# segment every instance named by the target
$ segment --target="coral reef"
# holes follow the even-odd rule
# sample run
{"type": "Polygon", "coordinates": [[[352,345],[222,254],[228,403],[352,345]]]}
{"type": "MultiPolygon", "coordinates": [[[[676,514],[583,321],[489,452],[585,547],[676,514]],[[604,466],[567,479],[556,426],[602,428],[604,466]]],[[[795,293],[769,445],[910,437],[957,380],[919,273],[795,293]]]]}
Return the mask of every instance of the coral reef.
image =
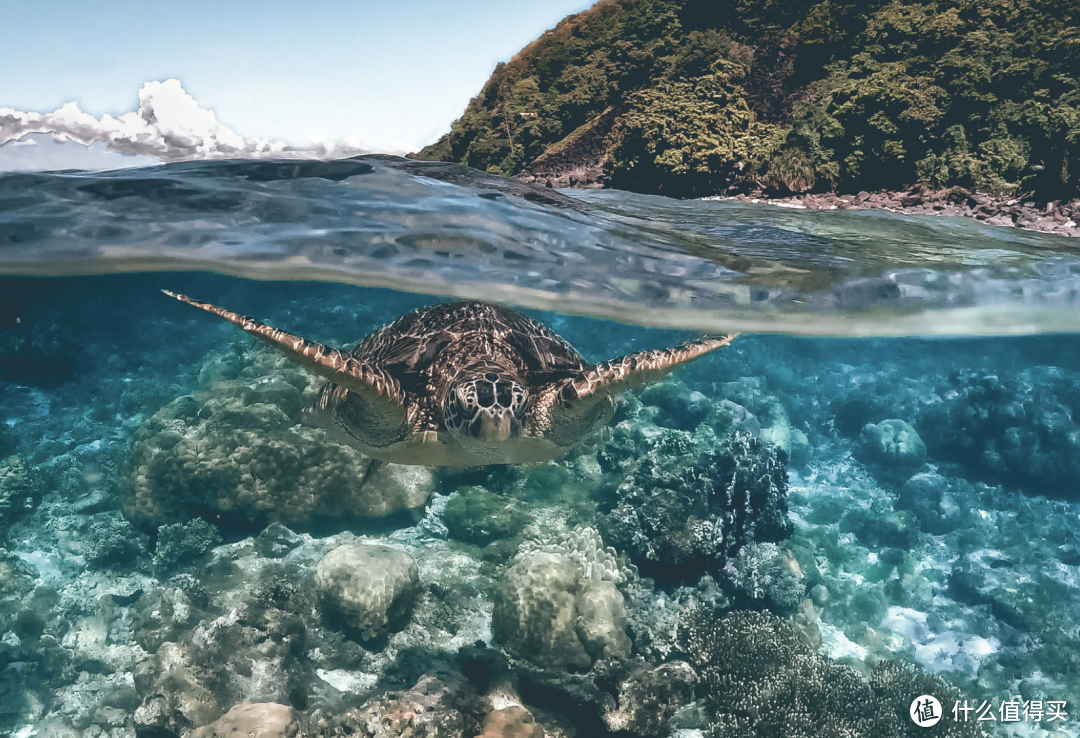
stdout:
{"type": "Polygon", "coordinates": [[[627,553],[644,574],[665,582],[688,579],[719,568],[744,545],[754,541],[778,541],[789,535],[791,523],[787,520],[787,478],[784,451],[743,431],[717,438],[710,427],[702,424],[693,433],[624,420],[615,427],[613,441],[598,454],[601,468],[611,476],[599,528],[611,544],[627,553]]]}
{"type": "Polygon", "coordinates": [[[191,738],[238,738],[242,735],[246,738],[296,738],[300,728],[295,710],[288,706],[275,703],[242,703],[234,706],[220,718],[210,725],[199,728],[191,734],[191,738]]]}
{"type": "MultiPolygon", "coordinates": [[[[134,358],[102,359],[107,401],[89,393],[81,371],[60,390],[21,387],[3,395],[0,424],[0,485],[17,483],[0,550],[0,734],[134,738],[203,738],[264,730],[270,735],[423,738],[637,736],[912,736],[924,734],[906,715],[913,694],[938,694],[947,712],[954,698],[1080,701],[1080,537],[1069,451],[1080,399],[1073,367],[1015,369],[1034,354],[1022,342],[921,342],[895,344],[748,336],[714,365],[701,363],[620,402],[608,446],[601,437],[572,457],[544,464],[439,472],[415,490],[440,492],[422,513],[353,521],[347,509],[371,490],[344,476],[367,471],[294,422],[317,381],[241,340],[204,361],[196,343],[171,342],[160,351],[179,368],[165,378],[160,354],[144,370],[134,358]],[[858,447],[863,426],[903,418],[927,443],[927,465],[889,468],[858,447]],[[129,451],[166,469],[186,443],[197,450],[186,478],[207,486],[192,492],[170,482],[136,496],[129,451]],[[235,480],[222,470],[265,432],[251,469],[277,476],[235,480]],[[814,453],[805,465],[784,468],[784,428],[797,454],[795,425],[806,430],[814,453]],[[1030,470],[1003,451],[1014,441],[1034,449],[1030,470]],[[119,508],[140,499],[159,511],[140,519],[119,508]],[[337,470],[331,478],[298,470],[324,463],[337,470]],[[185,418],[168,429],[148,430],[171,413],[185,418]],[[271,464],[273,454],[296,454],[296,467],[271,464]],[[1002,458],[1004,474],[982,463],[991,450],[1002,458]],[[328,496],[314,489],[329,478],[328,496]]],[[[580,344],[635,349],[636,330],[601,325],[580,344]]],[[[1070,736],[1071,723],[1025,724],[1032,736],[1070,736]]],[[[354,313],[330,309],[335,332],[352,332],[354,313]]],[[[1045,340],[1047,361],[1068,361],[1057,337],[1045,340]]],[[[942,735],[976,735],[973,722],[937,727],[942,735]]],[[[303,323],[307,305],[268,315],[303,323]]],[[[213,327],[204,336],[207,347],[227,335],[213,327]]]]}
{"type": "Polygon", "coordinates": [[[959,463],[975,477],[1018,486],[1032,493],[1073,500],[1080,499],[1076,482],[1080,474],[1080,383],[1061,369],[1042,367],[1004,377],[972,371],[954,372],[933,398],[923,405],[917,425],[924,430],[924,439],[932,456],[959,463]]]}
{"type": "MultiPolygon", "coordinates": [[[[699,693],[711,709],[709,738],[725,736],[832,736],[855,735],[890,737],[917,735],[921,728],[906,717],[913,695],[930,694],[946,705],[961,697],[959,691],[913,667],[884,663],[876,668],[868,681],[853,668],[831,662],[804,645],[791,623],[764,612],[738,611],[719,617],[707,607],[690,608],[679,631],[680,641],[701,679],[699,693]]],[[[942,722],[940,734],[951,736],[978,736],[983,733],[977,723],[942,722]]]]}
{"type": "Polygon", "coordinates": [[[927,451],[925,444],[914,427],[905,421],[893,418],[884,420],[876,424],[868,423],[861,430],[859,438],[860,450],[870,463],[879,465],[891,472],[911,473],[919,468],[926,460],[927,451]]]}
{"type": "Polygon", "coordinates": [[[767,607],[773,611],[786,613],[794,611],[806,595],[806,583],[798,562],[791,553],[770,542],[754,542],[742,548],[736,556],[728,561],[721,573],[721,578],[727,587],[735,593],[733,600],[736,606],[747,607],[767,607]]]}
{"type": "Polygon", "coordinates": [[[613,732],[625,731],[639,736],[656,736],[664,733],[676,710],[692,701],[697,675],[692,667],[684,661],[671,661],[654,667],[638,659],[627,669],[628,673],[619,675],[617,686],[617,699],[609,698],[603,703],[602,716],[607,729],[613,732]]]}
{"type": "Polygon", "coordinates": [[[442,518],[452,538],[483,547],[496,540],[520,536],[523,528],[532,520],[519,501],[509,496],[497,495],[480,486],[468,486],[460,489],[447,501],[442,518]]]}
{"type": "MultiPolygon", "coordinates": [[[[80,550],[87,564],[96,568],[124,570],[138,567],[147,557],[147,537],[136,529],[116,511],[88,515],[86,519],[87,524],[82,533],[80,550]]],[[[166,559],[172,555],[163,550],[176,544],[168,540],[170,534],[165,534],[166,542],[162,544],[162,536],[159,531],[158,542],[158,550],[166,559]]],[[[175,559],[165,568],[170,568],[180,559],[175,559]]],[[[156,556],[153,563],[159,563],[156,556]]]]}
{"type": "MultiPolygon", "coordinates": [[[[894,366],[864,378],[856,389],[841,394],[831,403],[834,425],[844,434],[858,439],[862,427],[883,417],[901,418],[918,430],[930,462],[953,464],[970,479],[1017,487],[1029,493],[1070,500],[1077,499],[1075,480],[1080,474],[1080,387],[1072,372],[1057,366],[1039,366],[1007,371],[1000,364],[991,368],[973,368],[986,362],[969,360],[961,354],[958,360],[965,367],[939,373],[927,368],[920,379],[901,378],[894,366]]],[[[903,478],[888,481],[904,482],[903,478]]]]}
{"type": "Polygon", "coordinates": [[[140,732],[163,735],[183,735],[194,729],[211,724],[221,713],[221,708],[214,693],[205,683],[187,647],[176,643],[164,642],[151,659],[140,662],[135,673],[135,688],[144,699],[134,713],[134,722],[140,732]]]}
{"type": "Polygon", "coordinates": [[[728,403],[725,409],[730,415],[727,428],[744,424],[756,425],[760,428],[753,434],[765,441],[776,445],[784,450],[793,464],[798,467],[804,466],[809,456],[808,438],[805,433],[792,425],[787,410],[777,396],[768,392],[763,379],[756,377],[742,377],[739,381],[726,383],[721,388],[722,403],[728,403]]]}
{"type": "Polygon", "coordinates": [[[328,611],[340,617],[345,624],[356,631],[365,639],[373,639],[385,633],[388,628],[399,629],[407,623],[417,597],[419,585],[419,571],[415,560],[405,551],[387,546],[368,544],[353,544],[336,547],[319,562],[315,576],[315,585],[328,611]]]}
{"type": "Polygon", "coordinates": [[[158,528],[156,544],[152,563],[159,576],[166,576],[180,567],[196,565],[203,561],[214,547],[221,543],[222,539],[219,532],[203,519],[196,518],[184,523],[165,524],[158,528]]]}
{"type": "Polygon", "coordinates": [[[200,388],[169,403],[142,424],[135,434],[127,476],[122,486],[124,515],[141,527],[154,527],[202,516],[216,523],[257,529],[272,521],[296,528],[308,528],[328,521],[337,527],[350,518],[376,517],[424,506],[435,486],[430,468],[375,464],[355,450],[330,441],[323,430],[299,426],[301,407],[315,395],[321,381],[274,353],[239,348],[206,362],[200,378],[200,388]]]}
{"type": "Polygon", "coordinates": [[[494,710],[485,717],[482,727],[482,732],[474,738],[545,738],[545,731],[542,725],[537,723],[531,712],[519,705],[510,705],[504,708],[494,710]]]}
{"type": "Polygon", "coordinates": [[[4,532],[18,517],[26,512],[40,494],[40,486],[23,458],[19,455],[14,454],[4,457],[0,455],[0,533],[4,532]]]}
{"type": "Polygon", "coordinates": [[[480,733],[483,705],[471,686],[461,674],[437,669],[423,675],[407,689],[387,691],[367,701],[359,707],[340,711],[323,709],[315,710],[305,724],[304,734],[313,738],[329,738],[339,736],[358,736],[362,738],[472,738],[480,733]]]}
{"type": "Polygon", "coordinates": [[[542,667],[587,669],[599,658],[630,654],[631,642],[625,631],[628,623],[624,596],[615,585],[627,581],[628,570],[618,565],[613,550],[607,549],[594,529],[577,529],[560,542],[537,546],[524,544],[495,594],[492,622],[492,638],[515,656],[529,660],[542,667]]]}

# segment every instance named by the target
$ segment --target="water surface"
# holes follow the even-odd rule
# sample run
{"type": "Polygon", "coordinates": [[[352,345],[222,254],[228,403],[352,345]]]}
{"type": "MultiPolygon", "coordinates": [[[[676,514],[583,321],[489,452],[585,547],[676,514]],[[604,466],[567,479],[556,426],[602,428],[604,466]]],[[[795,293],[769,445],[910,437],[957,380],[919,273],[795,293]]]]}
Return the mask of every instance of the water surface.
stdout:
{"type": "Polygon", "coordinates": [[[1074,735],[1080,687],[1080,265],[1071,240],[953,219],[866,212],[807,212],[749,204],[670,200],[609,191],[555,192],[450,165],[365,157],[337,162],[229,162],[174,164],[115,172],[0,174],[0,735],[192,736],[199,727],[235,728],[241,712],[296,722],[306,735],[422,734],[425,719],[445,726],[438,735],[472,737],[519,702],[552,736],[680,736],[827,734],[840,725],[851,735],[1074,735]],[[494,299],[525,311],[569,340],[591,362],[676,344],[706,332],[744,331],[733,344],[622,398],[610,428],[556,462],[459,470],[377,466],[304,424],[300,410],[322,381],[223,322],[160,294],[179,291],[342,349],[404,312],[450,298],[494,299]],[[925,693],[939,697],[945,717],[937,728],[918,728],[907,711],[925,693]],[[387,579],[356,584],[351,601],[327,571],[346,579],[364,571],[387,579]]]}

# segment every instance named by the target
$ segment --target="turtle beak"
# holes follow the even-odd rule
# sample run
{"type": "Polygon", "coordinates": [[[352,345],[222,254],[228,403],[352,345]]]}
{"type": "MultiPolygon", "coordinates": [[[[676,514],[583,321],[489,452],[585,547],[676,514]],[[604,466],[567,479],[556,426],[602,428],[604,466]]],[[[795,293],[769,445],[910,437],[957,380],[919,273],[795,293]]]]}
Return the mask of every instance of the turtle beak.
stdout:
{"type": "Polygon", "coordinates": [[[507,441],[511,435],[511,412],[501,412],[496,414],[481,413],[479,427],[476,437],[483,442],[492,443],[507,441]]]}

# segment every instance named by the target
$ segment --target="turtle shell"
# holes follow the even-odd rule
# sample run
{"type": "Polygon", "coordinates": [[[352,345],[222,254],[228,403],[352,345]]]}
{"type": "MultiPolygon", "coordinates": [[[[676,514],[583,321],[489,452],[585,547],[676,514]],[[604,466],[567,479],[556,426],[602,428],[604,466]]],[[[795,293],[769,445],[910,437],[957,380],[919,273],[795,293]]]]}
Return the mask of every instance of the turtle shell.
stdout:
{"type": "Polygon", "coordinates": [[[478,362],[496,360],[510,364],[520,372],[523,380],[534,386],[582,371],[588,364],[573,346],[541,323],[500,305],[474,301],[462,301],[424,307],[406,314],[373,332],[353,350],[352,355],[382,369],[399,381],[408,393],[438,392],[451,381],[460,369],[478,362]]]}

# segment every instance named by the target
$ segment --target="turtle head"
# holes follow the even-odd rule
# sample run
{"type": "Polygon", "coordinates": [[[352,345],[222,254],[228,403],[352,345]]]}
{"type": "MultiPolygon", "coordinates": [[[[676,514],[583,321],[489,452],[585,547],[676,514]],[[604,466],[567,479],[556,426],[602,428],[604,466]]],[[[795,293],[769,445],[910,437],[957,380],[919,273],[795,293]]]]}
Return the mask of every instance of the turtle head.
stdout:
{"type": "Polygon", "coordinates": [[[475,439],[485,443],[496,443],[520,436],[529,406],[529,394],[524,382],[514,371],[494,364],[485,363],[468,367],[458,374],[443,400],[443,416],[445,427],[463,438],[475,439]]]}

